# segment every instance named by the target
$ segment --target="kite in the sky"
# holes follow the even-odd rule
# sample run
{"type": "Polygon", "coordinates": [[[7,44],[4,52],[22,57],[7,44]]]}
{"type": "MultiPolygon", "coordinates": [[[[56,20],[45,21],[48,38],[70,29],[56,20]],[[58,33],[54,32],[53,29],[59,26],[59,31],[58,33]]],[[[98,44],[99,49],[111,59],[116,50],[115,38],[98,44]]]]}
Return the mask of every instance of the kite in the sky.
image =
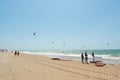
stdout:
{"type": "Polygon", "coordinates": [[[64,46],[66,44],[64,41],[64,46]]]}
{"type": "Polygon", "coordinates": [[[52,41],[52,44],[54,44],[54,41],[52,41]]]}
{"type": "Polygon", "coordinates": [[[34,31],[33,35],[35,36],[36,34],[34,31]]]}
{"type": "Polygon", "coordinates": [[[109,43],[106,44],[109,45],[109,43]]]}

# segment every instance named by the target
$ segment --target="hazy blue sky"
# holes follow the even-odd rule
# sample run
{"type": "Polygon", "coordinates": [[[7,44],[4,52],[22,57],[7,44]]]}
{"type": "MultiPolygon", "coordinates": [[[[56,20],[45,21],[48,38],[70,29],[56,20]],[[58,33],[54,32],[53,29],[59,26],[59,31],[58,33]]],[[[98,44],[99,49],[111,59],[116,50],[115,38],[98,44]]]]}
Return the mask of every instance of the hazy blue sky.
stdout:
{"type": "Polygon", "coordinates": [[[120,0],[0,0],[0,48],[13,49],[29,49],[33,50],[42,49],[94,49],[120,49],[120,0]],[[37,35],[33,36],[33,34],[35,31],[37,35]],[[54,44],[52,44],[52,41],[54,41],[54,44]],[[63,43],[65,42],[66,44],[63,43]]]}

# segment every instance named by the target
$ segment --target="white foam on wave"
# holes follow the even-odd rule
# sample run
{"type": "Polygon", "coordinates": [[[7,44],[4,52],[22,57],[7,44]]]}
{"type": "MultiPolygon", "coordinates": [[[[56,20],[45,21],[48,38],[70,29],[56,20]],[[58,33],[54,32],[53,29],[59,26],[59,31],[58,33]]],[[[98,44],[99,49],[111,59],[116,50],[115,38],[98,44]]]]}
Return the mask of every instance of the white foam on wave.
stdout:
{"type": "Polygon", "coordinates": [[[117,60],[120,59],[120,57],[113,57],[110,55],[96,55],[96,57],[100,57],[106,59],[113,59],[117,60]]]}

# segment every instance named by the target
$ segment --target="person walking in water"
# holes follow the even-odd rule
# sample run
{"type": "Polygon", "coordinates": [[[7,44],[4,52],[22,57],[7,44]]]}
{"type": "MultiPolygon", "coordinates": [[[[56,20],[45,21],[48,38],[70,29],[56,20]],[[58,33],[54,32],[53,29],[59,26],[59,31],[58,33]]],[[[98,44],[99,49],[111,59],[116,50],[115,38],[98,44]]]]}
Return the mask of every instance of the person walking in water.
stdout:
{"type": "Polygon", "coordinates": [[[86,51],[85,53],[85,63],[89,64],[88,63],[88,56],[86,51]]]}
{"type": "Polygon", "coordinates": [[[95,62],[95,60],[94,51],[93,54],[92,52],[93,62],[95,62]]]}
{"type": "Polygon", "coordinates": [[[84,56],[82,52],[81,54],[81,63],[85,64],[84,63],[84,56]]]}

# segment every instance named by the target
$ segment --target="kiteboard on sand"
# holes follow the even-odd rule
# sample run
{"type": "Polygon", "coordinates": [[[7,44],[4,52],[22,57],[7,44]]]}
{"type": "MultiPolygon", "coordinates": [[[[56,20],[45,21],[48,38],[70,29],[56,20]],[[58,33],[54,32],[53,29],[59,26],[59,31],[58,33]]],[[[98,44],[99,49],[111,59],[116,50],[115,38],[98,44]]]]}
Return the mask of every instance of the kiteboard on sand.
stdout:
{"type": "Polygon", "coordinates": [[[97,62],[94,64],[98,67],[102,67],[106,65],[105,63],[101,62],[97,62]]]}
{"type": "Polygon", "coordinates": [[[51,58],[51,60],[55,60],[62,61],[73,61],[69,58],[67,58],[61,59],[63,58],[51,58]]]}

